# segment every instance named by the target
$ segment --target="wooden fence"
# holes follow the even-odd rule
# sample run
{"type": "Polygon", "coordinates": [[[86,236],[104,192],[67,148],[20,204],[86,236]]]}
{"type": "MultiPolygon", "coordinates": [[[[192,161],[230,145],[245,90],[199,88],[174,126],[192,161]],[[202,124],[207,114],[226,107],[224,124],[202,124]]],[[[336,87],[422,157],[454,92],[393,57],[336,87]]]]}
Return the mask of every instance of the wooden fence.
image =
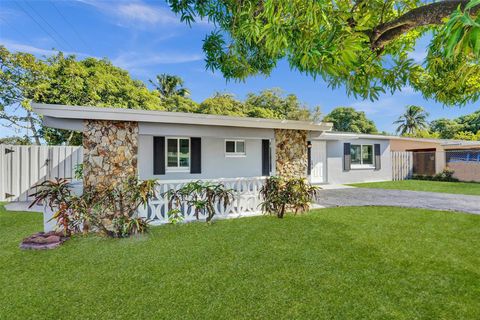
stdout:
{"type": "Polygon", "coordinates": [[[413,153],[406,151],[391,151],[392,163],[392,179],[395,181],[400,180],[404,180],[412,178],[413,174],[413,153]]]}
{"type": "Polygon", "coordinates": [[[0,145],[0,201],[25,201],[30,200],[28,196],[31,192],[31,187],[44,180],[58,177],[61,178],[72,178],[74,174],[74,170],[75,166],[83,161],[83,156],[82,147],[64,146],[30,146],[0,145]]]}

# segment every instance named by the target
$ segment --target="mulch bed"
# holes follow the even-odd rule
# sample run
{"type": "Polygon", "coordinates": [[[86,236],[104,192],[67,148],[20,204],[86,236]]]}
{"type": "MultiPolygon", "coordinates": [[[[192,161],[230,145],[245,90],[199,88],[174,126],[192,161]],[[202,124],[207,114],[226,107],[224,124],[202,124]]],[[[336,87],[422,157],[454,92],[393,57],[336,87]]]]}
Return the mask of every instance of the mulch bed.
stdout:
{"type": "Polygon", "coordinates": [[[20,248],[26,250],[37,250],[52,249],[56,248],[65,242],[69,238],[63,234],[64,233],[51,231],[46,233],[42,232],[37,233],[30,236],[24,239],[23,240],[20,245],[20,248]]]}

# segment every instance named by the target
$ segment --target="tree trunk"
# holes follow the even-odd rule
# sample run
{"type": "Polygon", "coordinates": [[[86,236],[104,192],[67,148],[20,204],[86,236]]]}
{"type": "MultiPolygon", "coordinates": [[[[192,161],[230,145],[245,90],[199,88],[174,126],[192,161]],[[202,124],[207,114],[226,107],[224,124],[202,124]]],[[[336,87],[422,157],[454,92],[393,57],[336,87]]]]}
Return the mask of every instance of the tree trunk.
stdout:
{"type": "Polygon", "coordinates": [[[32,115],[31,111],[27,110],[27,116],[29,123],[31,131],[32,129],[32,134],[36,145],[40,145],[41,143],[39,138],[37,129],[36,128],[34,119],[32,115]]]}

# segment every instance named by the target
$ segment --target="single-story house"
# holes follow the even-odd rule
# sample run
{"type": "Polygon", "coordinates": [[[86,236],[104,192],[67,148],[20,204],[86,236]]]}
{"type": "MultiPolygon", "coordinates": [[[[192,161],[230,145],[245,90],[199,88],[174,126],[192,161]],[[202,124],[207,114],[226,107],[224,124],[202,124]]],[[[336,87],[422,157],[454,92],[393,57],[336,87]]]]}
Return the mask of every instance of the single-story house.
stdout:
{"type": "MultiPolygon", "coordinates": [[[[133,175],[143,179],[158,179],[157,195],[193,180],[215,180],[234,190],[236,201],[227,209],[217,208],[219,216],[258,214],[260,200],[258,192],[267,176],[304,177],[314,184],[340,184],[401,179],[412,173],[411,165],[405,166],[392,151],[412,150],[405,145],[432,143],[443,146],[457,146],[459,142],[415,139],[380,135],[332,132],[332,123],[238,117],[130,109],[40,104],[33,103],[33,110],[41,116],[45,126],[54,128],[81,131],[83,135],[83,189],[111,186],[133,175]]],[[[159,223],[168,221],[167,198],[163,196],[153,200],[141,215],[159,223]]],[[[438,172],[444,169],[446,161],[437,161],[434,166],[438,172]]],[[[192,218],[191,211],[183,210],[188,218],[192,218]]]]}
{"type": "Polygon", "coordinates": [[[373,181],[392,180],[392,174],[389,136],[331,132],[332,124],[303,121],[281,120],[142,110],[39,104],[33,104],[34,111],[42,116],[45,125],[53,128],[83,131],[84,161],[84,186],[108,185],[131,174],[136,174],[141,179],[159,179],[163,181],[179,181],[189,179],[220,179],[251,178],[278,175],[288,177],[306,177],[314,184],[336,184],[373,181]]]}

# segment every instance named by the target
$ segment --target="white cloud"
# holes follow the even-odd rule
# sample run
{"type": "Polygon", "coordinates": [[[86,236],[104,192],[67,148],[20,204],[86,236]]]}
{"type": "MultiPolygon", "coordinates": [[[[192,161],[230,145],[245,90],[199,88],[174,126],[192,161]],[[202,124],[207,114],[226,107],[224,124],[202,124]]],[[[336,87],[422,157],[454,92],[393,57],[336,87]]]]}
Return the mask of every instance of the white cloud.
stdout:
{"type": "Polygon", "coordinates": [[[139,3],[134,3],[130,4],[122,4],[118,6],[117,10],[117,14],[121,17],[130,21],[135,22],[144,22],[150,24],[159,24],[163,25],[168,24],[174,24],[179,23],[179,19],[164,9],[159,7],[154,7],[139,3]]]}
{"type": "Polygon", "coordinates": [[[128,24],[128,26],[139,27],[158,25],[175,25],[180,24],[180,19],[178,18],[166,8],[161,6],[155,6],[144,3],[140,1],[129,2],[123,1],[117,1],[115,2],[111,1],[85,0],[75,0],[84,4],[92,6],[101,11],[117,18],[119,23],[124,24],[128,24]]]}
{"type": "Polygon", "coordinates": [[[403,105],[399,104],[399,101],[393,97],[389,97],[387,98],[380,99],[377,101],[372,102],[370,101],[362,101],[351,104],[356,110],[363,111],[368,115],[373,115],[381,113],[381,114],[386,116],[390,115],[394,115],[398,113],[399,108],[403,108],[403,105]]]}
{"type": "MultiPolygon", "coordinates": [[[[6,39],[2,39],[1,44],[11,51],[18,52],[23,52],[30,53],[36,55],[43,55],[48,56],[56,54],[59,50],[41,48],[28,44],[20,43],[6,39]]],[[[92,56],[85,53],[64,51],[62,52],[68,55],[75,55],[81,57],[92,56]]]]}
{"type": "Polygon", "coordinates": [[[203,59],[203,55],[199,54],[185,54],[173,52],[142,53],[136,52],[128,52],[130,53],[121,54],[116,58],[112,60],[113,64],[126,69],[136,69],[149,66],[161,64],[174,64],[198,61],[203,59]]]}

